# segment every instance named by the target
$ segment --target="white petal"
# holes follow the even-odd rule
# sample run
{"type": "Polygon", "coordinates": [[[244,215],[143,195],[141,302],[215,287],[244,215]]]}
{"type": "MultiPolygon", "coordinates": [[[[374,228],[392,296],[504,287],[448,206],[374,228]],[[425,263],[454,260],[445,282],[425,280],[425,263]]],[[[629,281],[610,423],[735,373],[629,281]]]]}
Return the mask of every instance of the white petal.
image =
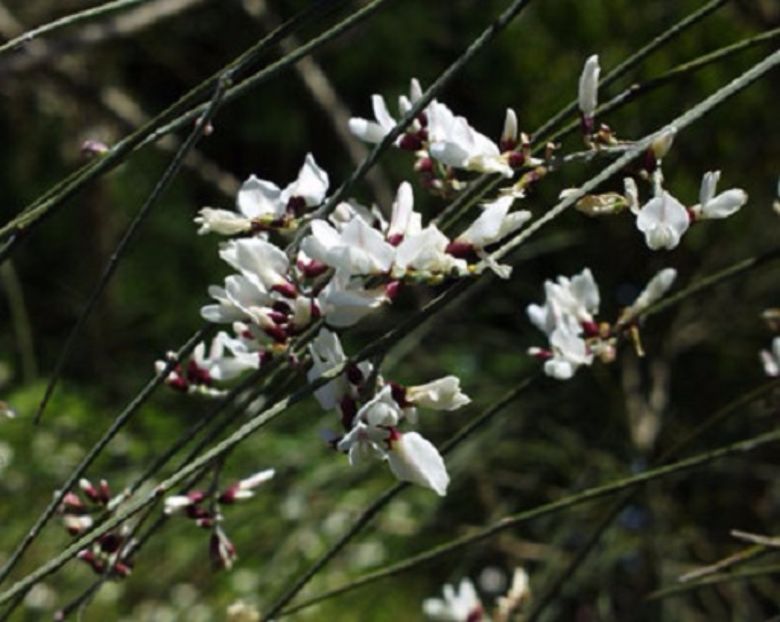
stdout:
{"type": "Polygon", "coordinates": [[[600,69],[598,55],[592,55],[586,61],[579,80],[578,98],[579,108],[585,117],[592,117],[597,106],[598,88],[600,69]]]}
{"type": "Polygon", "coordinates": [[[285,207],[280,201],[280,189],[270,181],[262,180],[252,174],[242,185],[239,190],[236,201],[237,210],[248,218],[252,219],[264,216],[278,217],[284,214],[285,207]]]}
{"type": "Polygon", "coordinates": [[[391,470],[399,480],[414,483],[431,489],[441,496],[445,495],[449,483],[449,479],[443,459],[433,444],[416,432],[410,432],[401,435],[392,441],[387,457],[391,470]]]}
{"type": "Polygon", "coordinates": [[[701,217],[705,219],[721,219],[732,215],[738,211],[748,200],[748,196],[744,190],[740,189],[731,189],[718,195],[711,199],[705,204],[701,204],[701,217]]]}

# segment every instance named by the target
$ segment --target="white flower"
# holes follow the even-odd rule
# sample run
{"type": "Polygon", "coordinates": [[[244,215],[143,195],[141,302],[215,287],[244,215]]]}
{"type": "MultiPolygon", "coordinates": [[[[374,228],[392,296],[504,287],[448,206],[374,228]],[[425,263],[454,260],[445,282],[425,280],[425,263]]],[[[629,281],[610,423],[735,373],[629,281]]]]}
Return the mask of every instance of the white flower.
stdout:
{"type": "Polygon", "coordinates": [[[335,327],[344,327],[353,325],[372,311],[388,301],[384,288],[364,289],[361,280],[352,278],[345,272],[338,269],[327,285],[318,295],[317,303],[328,324],[335,327]]]}
{"type": "Polygon", "coordinates": [[[206,207],[200,210],[199,215],[193,220],[200,225],[199,234],[213,232],[224,235],[233,235],[251,230],[254,222],[266,220],[270,222],[288,215],[288,209],[292,208],[294,216],[297,208],[291,201],[298,198],[305,207],[312,207],[322,203],[329,187],[328,174],[318,166],[312,155],[308,153],[296,179],[283,190],[271,181],[260,179],[253,174],[243,182],[237,194],[236,207],[238,213],[225,210],[206,207]]]}
{"type": "Polygon", "coordinates": [[[598,55],[592,55],[586,61],[579,79],[578,100],[580,110],[585,118],[592,118],[597,106],[598,90],[598,86],[600,70],[598,55]]]}
{"type": "Polygon", "coordinates": [[[590,365],[593,360],[593,354],[589,351],[586,343],[580,335],[581,329],[572,316],[564,316],[550,336],[549,341],[552,352],[552,357],[544,363],[544,370],[547,375],[560,380],[566,380],[571,378],[578,367],[582,365],[590,365]]]}
{"type": "MultiPolygon", "coordinates": [[[[326,328],[322,328],[316,338],[308,345],[312,360],[312,365],[307,374],[308,381],[312,382],[318,378],[325,372],[346,362],[347,358],[337,335],[326,328]]],[[[343,374],[339,376],[318,389],[313,393],[324,410],[329,410],[337,407],[342,398],[348,392],[347,381],[343,374]]]]}
{"type": "Polygon", "coordinates": [[[631,306],[626,309],[623,313],[623,322],[628,317],[633,317],[641,313],[653,304],[662,298],[671,287],[676,279],[677,271],[672,268],[667,268],[658,272],[648,283],[631,306]]]}
{"type": "Polygon", "coordinates": [[[720,171],[706,172],[702,179],[700,191],[699,204],[692,209],[697,219],[721,219],[730,216],[738,211],[747,201],[748,197],[743,189],[730,189],[715,196],[716,188],[720,175],[720,171]]]}
{"type": "Polygon", "coordinates": [[[302,200],[306,207],[314,207],[320,205],[324,200],[329,187],[329,178],[326,172],[318,166],[312,154],[308,153],[295,181],[291,182],[280,194],[280,202],[287,208],[291,200],[296,199],[302,200]]]}
{"type": "Polygon", "coordinates": [[[217,381],[228,381],[238,376],[248,369],[257,369],[259,365],[259,357],[253,354],[237,355],[233,348],[241,347],[226,333],[221,331],[212,341],[207,356],[205,349],[205,343],[198,344],[193,351],[192,360],[200,369],[205,371],[208,378],[217,381]],[[226,349],[231,351],[232,357],[226,357],[226,349]]]}
{"type": "Polygon", "coordinates": [[[760,356],[766,375],[772,377],[776,377],[780,376],[780,336],[774,338],[772,343],[771,352],[767,350],[763,350],[760,352],[760,356]]]}
{"type": "Polygon", "coordinates": [[[387,239],[391,244],[396,245],[407,236],[419,233],[422,229],[421,222],[422,217],[419,213],[414,211],[414,199],[411,185],[407,182],[403,182],[399,187],[392,208],[392,212],[391,219],[386,234],[387,239]]]}
{"type": "Polygon", "coordinates": [[[283,251],[269,242],[259,238],[246,238],[237,240],[232,240],[223,244],[219,252],[221,258],[251,281],[260,290],[275,290],[287,295],[291,294],[292,284],[286,279],[289,268],[289,260],[283,251]]]}
{"type": "Polygon", "coordinates": [[[361,275],[380,274],[389,271],[395,254],[395,248],[386,241],[379,231],[371,227],[361,218],[353,218],[340,232],[323,220],[316,220],[312,222],[310,235],[304,238],[301,244],[301,250],[313,259],[351,275],[361,275]]]}
{"type": "Polygon", "coordinates": [[[396,123],[395,119],[391,116],[387,108],[384,98],[380,95],[374,94],[371,98],[373,111],[376,121],[371,121],[361,118],[351,118],[348,123],[349,130],[359,139],[371,143],[378,143],[395,127],[396,123]]]}
{"type": "Polygon", "coordinates": [[[359,463],[368,459],[380,456],[384,457],[384,453],[380,445],[389,437],[390,433],[386,430],[369,426],[362,421],[357,420],[350,432],[343,437],[337,445],[337,450],[348,453],[348,459],[351,466],[354,466],[359,463]]]}
{"type": "Polygon", "coordinates": [[[497,598],[496,603],[496,614],[499,619],[506,620],[510,620],[513,613],[517,613],[522,606],[530,600],[531,596],[528,573],[521,567],[517,567],[514,571],[511,586],[505,595],[497,598]]]}
{"type": "Polygon", "coordinates": [[[597,284],[590,270],[586,268],[579,274],[574,276],[570,279],[560,275],[556,281],[545,281],[546,300],[543,306],[532,304],[527,307],[527,313],[532,323],[549,337],[564,317],[571,316],[576,320],[576,324],[588,323],[593,321],[593,315],[597,313],[600,305],[600,296],[597,284]]]}
{"type": "Polygon", "coordinates": [[[452,411],[470,403],[470,398],[460,390],[460,380],[456,376],[450,375],[422,385],[413,386],[406,389],[405,397],[407,401],[417,406],[430,409],[452,411]]]}
{"type": "Polygon", "coordinates": [[[531,212],[522,210],[510,214],[509,211],[516,198],[510,195],[500,197],[492,201],[482,204],[483,210],[479,217],[462,233],[456,238],[455,242],[469,245],[478,250],[496,242],[517,230],[531,218],[531,212]]]}
{"type": "Polygon", "coordinates": [[[454,115],[446,105],[433,101],[427,109],[429,150],[431,156],[444,164],[455,168],[487,173],[498,173],[511,178],[513,171],[506,159],[501,157],[499,147],[487,137],[473,129],[464,117],[454,115]]]}
{"type": "Polygon", "coordinates": [[[434,225],[432,224],[418,233],[405,237],[396,250],[395,260],[392,273],[395,278],[401,278],[410,269],[422,272],[448,274],[452,272],[463,275],[467,270],[467,263],[461,259],[457,259],[446,252],[451,241],[434,225]]]}
{"type": "Polygon", "coordinates": [[[225,287],[210,286],[208,290],[209,295],[216,300],[217,304],[207,305],[201,308],[201,315],[205,320],[215,323],[229,323],[249,319],[259,323],[261,308],[273,305],[273,300],[268,291],[255,280],[251,280],[243,275],[230,275],[225,280],[225,287]]]}
{"type": "Polygon", "coordinates": [[[227,210],[205,207],[200,210],[198,216],[195,217],[194,222],[200,226],[197,232],[201,236],[212,232],[223,235],[235,235],[240,233],[250,231],[252,224],[250,220],[236,213],[227,210]]]}
{"type": "Polygon", "coordinates": [[[416,432],[402,433],[395,431],[387,441],[389,448],[386,455],[391,471],[399,480],[414,483],[433,490],[440,496],[444,496],[449,483],[449,479],[443,459],[433,444],[416,432]]]}
{"type": "Polygon", "coordinates": [[[642,207],[637,216],[636,224],[638,229],[645,234],[645,240],[648,247],[653,250],[664,249],[671,250],[679,244],[681,237],[687,230],[690,224],[690,220],[686,208],[675,198],[664,190],[661,195],[652,199],[642,207]]]}
{"type": "Polygon", "coordinates": [[[392,396],[392,390],[390,385],[386,385],[379,391],[375,394],[373,398],[363,405],[359,410],[356,416],[358,420],[365,422],[368,426],[376,428],[380,427],[387,428],[396,426],[399,422],[403,415],[399,406],[392,396]]]}
{"type": "MultiPolygon", "coordinates": [[[[360,140],[372,143],[378,143],[395,127],[396,121],[390,114],[383,97],[375,94],[371,99],[375,122],[361,118],[351,118],[348,123],[349,130],[360,140]]],[[[422,89],[417,79],[412,78],[410,86],[409,97],[401,96],[399,100],[399,111],[405,115],[414,103],[422,97],[422,89]]],[[[408,129],[412,131],[420,130],[419,126],[415,120],[408,129]]]]}
{"type": "Polygon", "coordinates": [[[472,582],[464,577],[456,590],[451,584],[446,584],[443,589],[443,598],[428,598],[423,603],[423,612],[430,619],[439,622],[470,622],[481,619],[483,607],[472,582]]]}

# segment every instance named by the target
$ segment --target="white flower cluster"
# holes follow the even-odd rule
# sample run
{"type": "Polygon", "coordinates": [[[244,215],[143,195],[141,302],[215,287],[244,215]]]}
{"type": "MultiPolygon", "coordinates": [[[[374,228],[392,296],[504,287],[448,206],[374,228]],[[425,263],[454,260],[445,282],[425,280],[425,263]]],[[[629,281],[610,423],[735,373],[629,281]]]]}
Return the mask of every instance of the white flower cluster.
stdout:
{"type": "MultiPolygon", "coordinates": [[[[422,215],[415,211],[412,187],[406,181],[399,186],[388,223],[377,208],[368,208],[353,201],[341,202],[327,218],[313,218],[309,234],[303,237],[294,262],[271,240],[270,231],[285,233],[297,227],[300,216],[325,202],[329,178],[309,154],[296,180],[282,190],[273,183],[251,176],[238,191],[237,212],[205,208],[196,219],[202,232],[213,232],[229,235],[244,235],[222,243],[218,256],[237,271],[226,278],[223,286],[210,286],[209,293],[215,302],[201,308],[201,316],[210,322],[232,325],[233,335],[220,331],[208,349],[200,343],[186,366],[176,365],[165,381],[178,390],[214,396],[224,392],[213,384],[231,380],[248,369],[256,369],[267,359],[286,350],[289,340],[321,317],[332,327],[352,326],[370,312],[391,301],[401,282],[436,284],[448,278],[466,277],[480,272],[486,266],[506,279],[512,268],[489,261],[486,247],[517,231],[530,217],[529,211],[510,211],[517,197],[508,194],[483,205],[480,215],[452,240],[431,223],[423,228],[422,215]]],[[[157,361],[158,373],[167,366],[164,361],[157,361]]]]}
{"type": "MultiPolygon", "coordinates": [[[[457,191],[463,188],[463,184],[456,176],[457,171],[488,173],[496,173],[510,179],[519,168],[537,166],[541,161],[531,157],[528,136],[518,132],[517,116],[510,107],[506,110],[502,134],[497,143],[472,127],[466,118],[455,114],[448,106],[433,99],[394,143],[399,149],[415,152],[417,169],[425,186],[446,195],[450,189],[457,191]]],[[[375,94],[371,98],[374,120],[351,118],[348,127],[357,138],[370,143],[379,142],[393,129],[397,122],[391,114],[383,97],[375,94]]],[[[409,96],[401,95],[398,101],[399,114],[406,115],[422,95],[420,83],[412,78],[409,96]]],[[[523,196],[522,187],[515,187],[506,191],[517,198],[523,196]]]]}
{"type": "MultiPolygon", "coordinates": [[[[463,578],[456,588],[450,584],[445,584],[442,590],[442,598],[428,598],[423,601],[423,611],[427,619],[440,622],[489,622],[490,618],[481,600],[473,583],[467,578],[463,578]]],[[[496,599],[493,619],[500,620],[521,619],[521,612],[531,598],[531,593],[529,585],[529,576],[523,568],[518,567],[514,571],[511,584],[507,592],[496,599]]]]}
{"type": "Polygon", "coordinates": [[[549,348],[530,348],[528,353],[544,361],[544,371],[546,375],[562,380],[570,379],[581,365],[591,365],[596,356],[606,363],[615,359],[617,338],[622,331],[630,327],[641,313],[665,295],[676,278],[676,270],[669,268],[661,271],[653,277],[630,307],[624,309],[618,321],[614,325],[594,320],[599,311],[600,299],[599,290],[590,270],[586,267],[582,272],[570,278],[559,275],[556,281],[545,281],[546,300],[543,305],[532,304],[527,307],[527,313],[531,322],[548,337],[549,348]]]}
{"type": "MultiPolygon", "coordinates": [[[[691,224],[702,220],[726,218],[736,213],[747,201],[748,197],[744,190],[736,188],[716,194],[716,187],[720,177],[720,171],[706,172],[702,179],[698,204],[687,207],[663,188],[662,160],[671,148],[677,130],[672,126],[661,132],[646,152],[640,177],[649,178],[652,182],[652,196],[644,205],[640,204],[639,193],[635,179],[631,176],[624,179],[624,197],[611,193],[604,195],[591,195],[580,201],[578,206],[582,211],[595,215],[615,213],[627,207],[636,217],[636,226],[644,235],[647,246],[653,250],[674,249],[691,224]]],[[[597,105],[600,68],[597,54],[587,58],[579,82],[579,103],[586,145],[594,149],[621,145],[610,128],[602,124],[596,133],[594,116],[597,105]]],[[[562,196],[571,190],[566,189],[562,196]]]]}
{"type": "MultiPolygon", "coordinates": [[[[368,458],[379,458],[387,461],[392,472],[399,480],[414,483],[431,489],[440,495],[445,495],[449,479],[443,459],[433,444],[417,432],[404,432],[399,428],[407,422],[413,424],[417,423],[417,407],[434,410],[453,411],[467,404],[471,401],[460,389],[460,380],[454,376],[448,376],[423,385],[408,387],[384,380],[367,361],[348,367],[345,372],[316,391],[315,396],[324,410],[339,410],[344,434],[333,436],[330,440],[337,449],[348,454],[350,464],[354,465],[368,458]]],[[[306,376],[312,383],[330,369],[348,362],[338,335],[324,328],[309,346],[313,364],[306,376]]]]}

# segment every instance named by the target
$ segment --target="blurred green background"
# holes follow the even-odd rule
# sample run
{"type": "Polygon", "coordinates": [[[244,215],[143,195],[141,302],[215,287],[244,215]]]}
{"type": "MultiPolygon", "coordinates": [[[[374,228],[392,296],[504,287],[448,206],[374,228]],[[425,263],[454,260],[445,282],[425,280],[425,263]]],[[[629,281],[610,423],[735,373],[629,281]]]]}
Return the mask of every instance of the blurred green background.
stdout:
{"type": "MultiPolygon", "coordinates": [[[[298,72],[290,71],[221,109],[214,122],[214,133],[197,146],[197,159],[181,172],[127,254],[74,351],[41,427],[32,426],[32,414],[65,339],[119,238],[171,158],[170,150],[146,147],[75,197],[23,242],[3,269],[0,346],[1,395],[20,415],[0,424],[0,562],[6,557],[79,459],[151,375],[154,360],[181,344],[199,325],[207,287],[227,275],[213,236],[198,237],[191,219],[202,206],[232,207],[236,185],[251,173],[284,185],[293,179],[306,153],[312,152],[337,186],[356,165],[337,130],[338,112],[313,95],[298,72]]],[[[759,313],[780,303],[777,265],[770,264],[651,319],[643,330],[645,360],[624,348],[617,364],[581,370],[571,382],[544,381],[492,420],[491,424],[447,459],[453,481],[445,500],[418,488],[406,491],[312,583],[312,594],[504,516],[634,472],[720,407],[763,380],[757,354],[772,338],[759,313]],[[660,424],[659,436],[649,448],[636,441],[637,416],[660,424]]],[[[744,187],[751,202],[733,219],[696,226],[674,252],[650,252],[628,216],[596,221],[571,211],[527,246],[509,282],[492,281],[427,323],[391,353],[384,376],[415,385],[452,372],[474,401],[466,410],[423,416],[423,433],[439,444],[537,367],[524,350],[543,341],[524,316],[526,304],[542,300],[544,279],[590,267],[602,289],[602,318],[613,318],[660,267],[675,266],[682,285],[777,244],[780,220],[771,208],[780,169],[777,111],[779,74],[775,71],[680,134],[665,163],[666,184],[676,196],[695,203],[702,173],[721,168],[723,188],[744,187]]],[[[273,24],[307,6],[305,1],[226,0],[185,2],[167,18],[86,44],[79,26],[0,57],[0,208],[3,222],[85,161],[79,147],[88,138],[113,143],[257,41],[273,24]]],[[[226,464],[226,477],[240,477],[273,465],[278,476],[253,499],[227,509],[224,526],[240,552],[234,570],[217,574],[208,567],[207,533],[182,520],[172,520],[140,555],[131,578],[105,586],[83,614],[86,620],[222,620],[226,605],[240,598],[262,607],[326,549],[365,505],[392,482],[382,464],[352,469],[320,440],[318,432],[336,423],[310,400],[244,443],[226,464]]],[[[700,564],[712,562],[740,548],[729,529],[776,534],[780,508],[777,451],[770,449],[648,486],[621,515],[543,617],[549,620],[764,620],[780,611],[780,591],[772,575],[645,604],[644,595],[700,564]]],[[[507,105],[516,108],[522,129],[531,132],[573,97],[583,60],[597,52],[606,70],[703,3],[693,1],[537,0],[447,86],[440,98],[485,133],[497,139],[507,105]]],[[[508,2],[503,1],[396,2],[313,57],[346,112],[368,117],[372,92],[394,99],[415,75],[428,86],[508,2]]],[[[536,590],[584,541],[608,505],[603,501],[524,525],[427,566],[361,590],[294,617],[303,620],[421,620],[420,601],[459,577],[510,576],[514,566],[524,565],[536,590]]],[[[181,432],[208,411],[210,404],[165,390],[158,392],[88,473],[122,489],[181,432]]],[[[643,62],[602,97],[713,50],[780,25],[780,10],[774,2],[731,2],[643,62]]],[[[776,49],[776,39],[663,87],[604,119],[624,138],[641,137],[678,115],[776,49]]],[[[72,563],[31,592],[14,620],[46,620],[93,580],[87,565],[72,563]]],[[[5,38],[92,4],[73,0],[7,0],[0,5],[0,35],[5,38]]],[[[721,445],[772,428],[776,406],[761,401],[708,434],[693,451],[721,445]]],[[[436,293],[421,287],[350,331],[346,344],[352,353],[436,293]]],[[[411,173],[409,155],[395,150],[382,158],[373,181],[355,189],[362,201],[383,200],[411,173]]],[[[560,189],[584,181],[597,164],[566,168],[542,182],[527,203],[536,216],[552,205],[560,189]]],[[[53,523],[28,553],[17,576],[36,567],[69,542],[66,532],[53,523]]],[[[417,205],[429,216],[446,204],[414,183],[417,205]]],[[[491,602],[502,581],[482,581],[484,600],[491,602]]],[[[324,29],[318,22],[297,35],[302,40],[324,29]]],[[[576,136],[564,142],[564,151],[581,149],[576,136]]]]}

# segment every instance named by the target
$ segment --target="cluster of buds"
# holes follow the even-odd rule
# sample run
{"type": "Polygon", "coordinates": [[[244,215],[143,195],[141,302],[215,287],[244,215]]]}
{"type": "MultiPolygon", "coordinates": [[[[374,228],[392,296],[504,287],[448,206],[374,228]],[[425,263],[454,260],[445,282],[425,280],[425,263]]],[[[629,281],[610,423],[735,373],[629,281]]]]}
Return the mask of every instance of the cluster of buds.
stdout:
{"type": "MultiPolygon", "coordinates": [[[[94,515],[112,511],[120,500],[120,496],[113,497],[109,486],[106,480],[102,480],[96,485],[83,477],[78,484],[82,494],[71,491],[65,494],[59,508],[64,526],[70,535],[77,536],[89,530],[94,525],[94,515]]],[[[129,575],[132,569],[129,550],[133,547],[128,539],[127,529],[124,525],[118,530],[112,530],[100,536],[91,546],[80,551],[77,557],[91,567],[96,574],[108,575],[114,578],[123,578],[129,575]]]]}
{"type": "Polygon", "coordinates": [[[585,268],[581,273],[570,278],[559,275],[556,281],[545,281],[546,300],[543,305],[532,304],[527,307],[528,317],[535,326],[547,335],[549,343],[547,348],[530,348],[528,353],[544,362],[544,370],[546,375],[563,380],[570,379],[581,365],[590,366],[596,358],[608,364],[615,360],[618,339],[622,336],[628,337],[634,345],[638,354],[643,355],[638,329],[638,319],[641,314],[666,294],[676,278],[676,270],[669,268],[662,270],[652,278],[633,303],[622,311],[617,321],[610,323],[596,320],[600,304],[599,289],[589,269],[585,268]]]}
{"type": "MultiPolygon", "coordinates": [[[[334,448],[347,454],[351,465],[372,457],[386,460],[397,479],[430,488],[440,495],[445,495],[449,479],[443,459],[434,445],[417,432],[405,432],[401,429],[406,423],[417,423],[417,407],[435,410],[453,411],[469,403],[469,398],[461,392],[459,378],[448,376],[423,385],[408,387],[392,382],[386,382],[367,361],[356,365],[349,365],[345,372],[316,391],[315,396],[323,409],[339,411],[343,433],[328,433],[328,439],[334,448]]],[[[310,346],[313,365],[307,375],[311,383],[329,370],[346,362],[347,358],[337,335],[323,328],[310,346]]]]}
{"type": "Polygon", "coordinates": [[[529,584],[529,577],[523,568],[517,567],[514,572],[511,585],[504,595],[498,597],[493,612],[493,616],[489,615],[479,596],[474,584],[467,578],[462,579],[457,587],[447,584],[443,587],[442,598],[428,598],[423,603],[423,612],[428,620],[443,622],[507,622],[516,619],[521,619],[518,617],[530,601],[531,595],[529,584]]]}
{"type": "MultiPolygon", "coordinates": [[[[511,108],[507,110],[502,133],[497,143],[473,128],[465,118],[454,114],[450,108],[434,99],[420,112],[407,129],[394,143],[398,148],[416,153],[415,169],[420,175],[423,186],[437,194],[448,196],[463,189],[466,183],[457,177],[457,171],[488,173],[497,173],[510,179],[518,169],[537,167],[542,161],[531,157],[529,137],[518,130],[517,115],[511,108]]],[[[375,94],[372,98],[372,105],[375,121],[359,118],[350,119],[349,128],[356,137],[370,143],[380,142],[396,126],[396,120],[390,113],[383,97],[375,94]]],[[[409,96],[403,95],[399,97],[399,112],[404,116],[423,94],[417,79],[412,79],[409,96]]]]}
{"type": "Polygon", "coordinates": [[[237,557],[236,548],[220,525],[223,519],[222,508],[254,496],[256,488],[273,478],[275,469],[267,469],[256,473],[249,477],[235,482],[223,490],[206,491],[194,490],[182,495],[173,495],[166,498],[164,504],[165,515],[178,515],[193,521],[197,527],[210,531],[209,550],[213,566],[217,569],[230,569],[237,557]]]}

